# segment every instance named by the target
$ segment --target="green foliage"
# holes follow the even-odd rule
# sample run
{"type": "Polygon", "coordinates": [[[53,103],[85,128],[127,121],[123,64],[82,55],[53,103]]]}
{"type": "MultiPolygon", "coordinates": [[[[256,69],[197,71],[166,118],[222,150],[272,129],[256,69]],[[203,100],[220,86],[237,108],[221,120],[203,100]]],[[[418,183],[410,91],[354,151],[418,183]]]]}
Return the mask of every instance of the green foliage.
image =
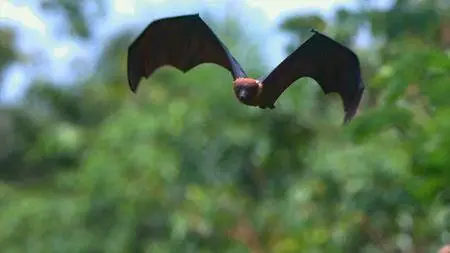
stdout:
{"type": "MultiPolygon", "coordinates": [[[[342,126],[343,113],[340,98],[334,95],[324,96],[313,80],[300,80],[280,98],[275,111],[244,107],[233,97],[230,74],[211,64],[200,66],[186,74],[169,67],[162,67],[150,80],[143,80],[137,94],[132,94],[126,84],[126,47],[133,37],[132,33],[118,33],[105,48],[94,76],[71,87],[63,88],[36,80],[22,102],[14,107],[3,106],[0,111],[0,185],[0,247],[3,252],[228,252],[281,252],[434,252],[443,244],[449,242],[450,218],[450,177],[448,152],[450,148],[450,105],[447,101],[450,57],[441,50],[438,38],[430,35],[440,24],[442,10],[422,24],[433,28],[402,28],[416,25],[417,20],[404,18],[402,13],[424,13],[442,3],[433,0],[421,5],[399,1],[392,9],[376,14],[403,21],[387,23],[374,18],[375,11],[352,12],[340,9],[335,22],[327,23],[319,16],[289,18],[281,27],[303,41],[306,26],[327,28],[336,38],[349,45],[361,25],[370,24],[376,37],[384,40],[378,48],[356,49],[361,58],[367,90],[357,117],[348,126],[342,126]]],[[[212,22],[213,26],[245,66],[253,66],[249,71],[253,77],[266,73],[258,52],[242,46],[248,38],[233,21],[212,22]]],[[[68,2],[54,8],[67,8],[68,2]]]]}
{"type": "MultiPolygon", "coordinates": [[[[17,51],[15,49],[16,35],[13,30],[5,28],[6,27],[0,27],[0,39],[1,37],[0,44],[0,78],[3,75],[7,67],[11,64],[19,60],[19,55],[17,51]]],[[[1,78],[0,81],[0,93],[1,91],[2,85],[1,78]]]]}

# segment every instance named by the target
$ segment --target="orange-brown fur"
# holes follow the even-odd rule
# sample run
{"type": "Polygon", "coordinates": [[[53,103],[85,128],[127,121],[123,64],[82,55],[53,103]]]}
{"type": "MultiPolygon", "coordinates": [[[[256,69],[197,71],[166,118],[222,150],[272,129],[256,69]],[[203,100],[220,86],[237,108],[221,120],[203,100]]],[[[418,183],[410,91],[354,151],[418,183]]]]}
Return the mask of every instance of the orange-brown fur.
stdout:
{"type": "Polygon", "coordinates": [[[257,87],[257,93],[254,95],[250,101],[243,102],[245,101],[239,101],[247,105],[254,106],[258,106],[260,103],[260,95],[262,91],[263,85],[262,83],[252,78],[237,78],[233,83],[233,88],[242,87],[257,87]]]}

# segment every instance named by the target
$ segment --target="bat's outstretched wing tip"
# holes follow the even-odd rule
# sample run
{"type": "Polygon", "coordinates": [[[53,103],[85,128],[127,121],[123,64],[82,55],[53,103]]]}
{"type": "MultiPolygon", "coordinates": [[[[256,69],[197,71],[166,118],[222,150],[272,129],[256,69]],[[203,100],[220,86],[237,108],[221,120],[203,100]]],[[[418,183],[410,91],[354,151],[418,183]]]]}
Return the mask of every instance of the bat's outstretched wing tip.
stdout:
{"type": "Polygon", "coordinates": [[[137,92],[137,86],[135,86],[131,84],[129,84],[129,87],[132,93],[136,94],[137,92]]]}
{"type": "MultiPolygon", "coordinates": [[[[364,90],[364,86],[363,86],[359,88],[359,91],[355,100],[346,108],[345,113],[343,125],[344,123],[344,125],[349,123],[354,117],[357,113],[358,112],[358,108],[360,105],[360,101],[361,101],[364,90]]],[[[364,85],[363,83],[360,83],[360,85],[364,85]]]]}
{"type": "Polygon", "coordinates": [[[129,75],[128,80],[128,86],[130,89],[132,93],[136,94],[139,86],[139,84],[142,78],[146,76],[140,76],[136,79],[135,77],[137,76],[129,75]]]}
{"type": "Polygon", "coordinates": [[[343,125],[346,125],[352,120],[356,113],[356,110],[351,110],[353,111],[346,112],[343,120],[343,125]]]}

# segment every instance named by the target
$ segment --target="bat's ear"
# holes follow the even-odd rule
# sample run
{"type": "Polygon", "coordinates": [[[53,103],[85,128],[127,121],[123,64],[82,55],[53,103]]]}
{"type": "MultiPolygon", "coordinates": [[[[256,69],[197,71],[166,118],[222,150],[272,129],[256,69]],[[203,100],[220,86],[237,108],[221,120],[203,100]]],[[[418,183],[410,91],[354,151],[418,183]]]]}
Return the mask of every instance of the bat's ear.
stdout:
{"type": "Polygon", "coordinates": [[[310,30],[311,33],[318,33],[318,31],[316,29],[312,28],[310,30]]]}
{"type": "Polygon", "coordinates": [[[263,85],[260,80],[256,80],[256,83],[261,90],[263,87],[263,85]]]}

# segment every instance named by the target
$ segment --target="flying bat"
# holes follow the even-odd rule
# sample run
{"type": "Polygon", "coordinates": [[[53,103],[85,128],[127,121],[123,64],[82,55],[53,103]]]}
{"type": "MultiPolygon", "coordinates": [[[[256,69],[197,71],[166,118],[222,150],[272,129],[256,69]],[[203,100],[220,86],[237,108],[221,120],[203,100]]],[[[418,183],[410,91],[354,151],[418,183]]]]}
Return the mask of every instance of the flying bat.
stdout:
{"type": "Polygon", "coordinates": [[[344,123],[350,121],[356,113],[365,87],[361,77],[361,69],[359,60],[356,54],[347,47],[314,29],[310,31],[314,34],[288,56],[267,76],[254,79],[249,77],[239,63],[209,26],[202,19],[199,14],[192,14],[159,19],[151,22],[129,47],[127,63],[128,81],[132,91],[136,92],[141,78],[149,78],[159,67],[170,65],[186,73],[193,68],[204,63],[212,63],[226,68],[231,74],[233,78],[233,88],[235,95],[240,102],[249,106],[256,106],[263,109],[267,108],[274,109],[276,101],[285,90],[299,78],[308,77],[316,81],[320,86],[325,94],[334,92],[339,94],[342,100],[345,113],[344,123]]]}

